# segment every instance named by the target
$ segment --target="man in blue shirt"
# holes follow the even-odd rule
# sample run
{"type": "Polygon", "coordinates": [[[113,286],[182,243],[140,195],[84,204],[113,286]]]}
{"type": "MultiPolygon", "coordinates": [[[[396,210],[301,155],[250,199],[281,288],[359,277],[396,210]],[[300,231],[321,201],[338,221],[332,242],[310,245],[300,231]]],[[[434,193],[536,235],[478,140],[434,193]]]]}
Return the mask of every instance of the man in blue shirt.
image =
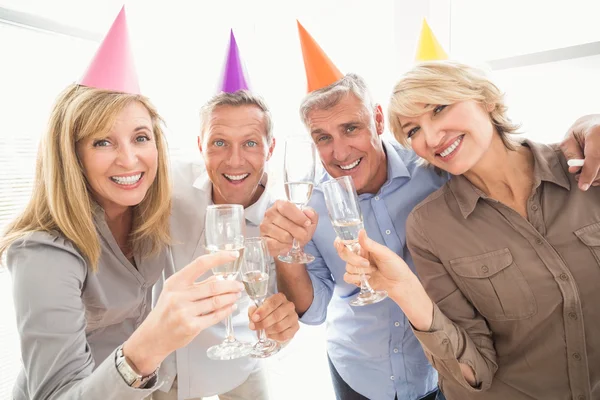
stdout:
{"type": "MultiPolygon", "coordinates": [[[[304,213],[290,203],[280,201],[268,210],[261,226],[261,234],[267,237],[272,255],[285,254],[293,236],[306,244],[304,251],[315,256],[315,261],[306,265],[293,265],[276,262],[279,290],[294,302],[301,321],[307,324],[320,324],[327,320],[327,348],[333,382],[338,399],[399,399],[403,400],[434,399],[437,391],[437,374],[428,362],[401,309],[389,299],[363,307],[352,307],[349,303],[360,289],[343,281],[345,263],[339,258],[333,245],[336,235],[328,218],[323,194],[318,185],[309,204],[314,210],[307,209],[304,213]]],[[[366,231],[370,237],[392,249],[411,265],[410,256],[405,246],[405,221],[412,208],[446,181],[447,177],[437,175],[433,169],[420,167],[416,156],[396,143],[381,138],[384,128],[384,118],[381,106],[373,103],[363,79],[353,74],[348,74],[333,84],[308,94],[301,108],[301,115],[315,143],[326,172],[318,183],[345,175],[352,177],[358,193],[366,231]]]]}

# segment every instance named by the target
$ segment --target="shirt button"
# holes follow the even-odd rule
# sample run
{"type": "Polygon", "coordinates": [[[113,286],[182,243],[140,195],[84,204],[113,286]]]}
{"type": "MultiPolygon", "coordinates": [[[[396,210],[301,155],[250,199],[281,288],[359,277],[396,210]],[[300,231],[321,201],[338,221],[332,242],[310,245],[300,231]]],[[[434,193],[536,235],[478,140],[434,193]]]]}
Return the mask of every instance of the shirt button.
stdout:
{"type": "Polygon", "coordinates": [[[570,318],[574,320],[578,319],[577,318],[577,314],[575,312],[571,312],[568,314],[569,318],[570,318]]]}
{"type": "Polygon", "coordinates": [[[534,205],[530,208],[534,211],[537,211],[538,210],[538,206],[536,205],[534,205]]]}
{"type": "Polygon", "coordinates": [[[485,273],[489,272],[489,268],[485,265],[484,264],[481,268],[484,273],[485,273]]]}
{"type": "Polygon", "coordinates": [[[396,348],[394,348],[393,351],[394,353],[398,353],[400,351],[396,348]]]}
{"type": "Polygon", "coordinates": [[[585,400],[585,396],[583,395],[579,395],[578,398],[578,400],[585,400]]]}
{"type": "Polygon", "coordinates": [[[543,242],[539,237],[538,239],[537,237],[536,242],[538,245],[542,245],[543,243],[543,242]]]}
{"type": "Polygon", "coordinates": [[[379,196],[375,196],[374,200],[375,199],[377,201],[380,199],[379,196]]]}
{"type": "Polygon", "coordinates": [[[395,379],[395,376],[392,375],[391,377],[390,375],[390,379],[393,380],[395,379]]]}
{"type": "Polygon", "coordinates": [[[579,353],[575,353],[572,355],[574,359],[578,361],[581,360],[581,357],[579,353]]]}
{"type": "Polygon", "coordinates": [[[388,236],[389,234],[390,236],[391,232],[390,230],[386,230],[385,232],[388,236]]]}
{"type": "Polygon", "coordinates": [[[445,345],[449,343],[449,340],[446,338],[442,340],[442,344],[446,344],[445,345]]]}
{"type": "Polygon", "coordinates": [[[400,325],[400,323],[398,322],[396,322],[394,323],[395,327],[399,327],[400,325]]]}
{"type": "Polygon", "coordinates": [[[565,273],[561,273],[560,276],[559,276],[561,280],[566,281],[569,279],[568,275],[565,273]]]}

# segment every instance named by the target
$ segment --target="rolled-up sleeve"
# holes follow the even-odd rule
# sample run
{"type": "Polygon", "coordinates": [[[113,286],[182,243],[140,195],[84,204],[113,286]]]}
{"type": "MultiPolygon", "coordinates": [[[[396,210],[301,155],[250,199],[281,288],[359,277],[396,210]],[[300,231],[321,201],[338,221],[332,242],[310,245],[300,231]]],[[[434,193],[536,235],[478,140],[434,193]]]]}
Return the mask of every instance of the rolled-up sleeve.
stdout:
{"type": "Polygon", "coordinates": [[[470,391],[484,391],[490,388],[493,377],[497,370],[496,354],[491,332],[486,321],[462,293],[434,252],[422,228],[417,214],[413,212],[407,220],[407,243],[413,259],[417,273],[426,291],[434,303],[433,323],[429,331],[425,332],[412,329],[423,346],[426,356],[443,378],[455,381],[470,391]],[[475,372],[477,387],[472,387],[463,376],[459,363],[469,365],[475,372]]]}
{"type": "Polygon", "coordinates": [[[314,256],[315,260],[306,266],[313,288],[313,300],[310,306],[300,318],[300,321],[309,325],[319,325],[323,323],[327,316],[327,309],[333,293],[334,283],[331,273],[314,242],[311,240],[304,248],[305,252],[314,256]]]}
{"type": "Polygon", "coordinates": [[[30,238],[14,242],[7,252],[7,264],[12,276],[14,300],[24,371],[15,388],[15,399],[48,400],[83,399],[89,400],[124,399],[143,399],[153,392],[156,388],[136,389],[128,386],[116,369],[114,351],[96,367],[85,333],[86,326],[85,309],[82,299],[82,294],[87,272],[86,263],[78,253],[59,238],[38,240],[30,238]]]}

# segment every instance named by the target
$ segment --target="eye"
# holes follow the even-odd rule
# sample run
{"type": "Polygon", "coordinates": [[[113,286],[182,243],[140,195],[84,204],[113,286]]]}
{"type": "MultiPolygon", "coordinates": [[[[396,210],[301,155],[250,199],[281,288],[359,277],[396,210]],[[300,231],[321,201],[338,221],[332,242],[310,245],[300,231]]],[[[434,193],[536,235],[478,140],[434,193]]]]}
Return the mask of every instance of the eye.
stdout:
{"type": "Polygon", "coordinates": [[[433,110],[433,114],[436,115],[446,108],[448,106],[446,105],[437,105],[433,110]]]}
{"type": "Polygon", "coordinates": [[[254,147],[258,146],[258,143],[255,141],[250,140],[245,144],[249,147],[254,147]]]}
{"type": "Polygon", "coordinates": [[[217,147],[223,147],[225,144],[226,143],[222,140],[217,140],[212,143],[217,147]]]}
{"type": "Polygon", "coordinates": [[[416,126],[418,127],[415,127],[408,131],[407,136],[409,138],[410,138],[415,134],[417,133],[420,128],[420,127],[416,126]]]}
{"type": "Polygon", "coordinates": [[[317,143],[326,141],[327,140],[330,138],[328,135],[324,135],[317,137],[316,141],[317,143]]]}
{"type": "Polygon", "coordinates": [[[150,141],[150,138],[146,135],[141,135],[135,138],[136,142],[141,142],[139,143],[150,141]]]}
{"type": "Polygon", "coordinates": [[[346,131],[347,133],[351,133],[355,131],[357,128],[357,127],[353,125],[348,127],[347,126],[346,131]]]}
{"type": "Polygon", "coordinates": [[[110,143],[108,140],[104,139],[99,139],[101,140],[95,140],[93,143],[93,147],[107,147],[110,143]]]}

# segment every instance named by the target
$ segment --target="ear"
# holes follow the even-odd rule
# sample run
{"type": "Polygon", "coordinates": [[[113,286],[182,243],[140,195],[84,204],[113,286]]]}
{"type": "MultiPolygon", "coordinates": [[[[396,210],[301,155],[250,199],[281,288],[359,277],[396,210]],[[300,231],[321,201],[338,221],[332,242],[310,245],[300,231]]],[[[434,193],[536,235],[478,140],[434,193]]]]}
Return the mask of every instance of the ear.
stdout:
{"type": "Polygon", "coordinates": [[[494,103],[486,103],[485,105],[485,109],[490,113],[496,108],[496,104],[494,103]]]}
{"type": "Polygon", "coordinates": [[[202,146],[202,141],[201,136],[198,136],[197,139],[198,148],[201,154],[202,154],[203,151],[202,146]]]}
{"type": "Polygon", "coordinates": [[[272,154],[276,144],[276,140],[274,136],[271,141],[271,143],[269,147],[267,156],[266,161],[269,161],[272,156],[272,154]]]}
{"type": "Polygon", "coordinates": [[[375,106],[374,115],[376,130],[376,131],[378,135],[382,135],[384,131],[385,125],[385,121],[381,105],[380,104],[376,104],[375,106]]]}

